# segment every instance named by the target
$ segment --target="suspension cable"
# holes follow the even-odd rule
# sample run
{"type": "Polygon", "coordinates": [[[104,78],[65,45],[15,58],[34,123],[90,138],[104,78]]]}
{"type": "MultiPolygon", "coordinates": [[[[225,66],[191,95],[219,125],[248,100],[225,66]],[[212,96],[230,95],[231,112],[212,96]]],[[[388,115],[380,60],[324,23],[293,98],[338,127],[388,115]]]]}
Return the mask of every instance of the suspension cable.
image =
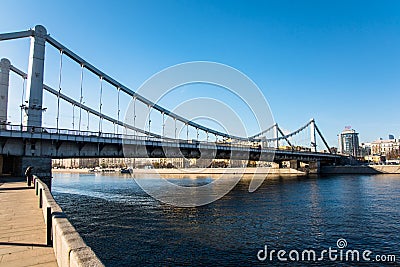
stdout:
{"type": "Polygon", "coordinates": [[[57,132],[59,128],[59,120],[60,102],[61,85],[62,81],[62,68],[63,64],[62,60],[63,56],[63,50],[60,50],[60,59],[59,76],[59,88],[57,98],[57,116],[56,120],[57,124],[57,132]]]}
{"type": "Polygon", "coordinates": [[[79,104],[80,102],[79,119],[79,128],[78,126],[79,132],[81,129],[81,120],[82,112],[83,96],[83,78],[84,66],[85,65],[81,64],[81,68],[80,85],[80,99],[79,104]]]}
{"type": "MultiPolygon", "coordinates": [[[[134,123],[134,127],[136,130],[136,96],[133,97],[134,105],[134,121],[133,125],[134,123]]],[[[137,132],[135,129],[135,137],[137,133],[137,132]]]]}
{"type": "Polygon", "coordinates": [[[148,127],[149,130],[149,134],[151,131],[151,106],[149,106],[148,119],[148,125],[149,129],[148,127]]]}
{"type": "Polygon", "coordinates": [[[162,137],[165,137],[165,114],[166,113],[162,112],[162,137]]]}
{"type": "MultiPolygon", "coordinates": [[[[120,87],[118,87],[117,90],[117,120],[119,123],[120,111],[120,87]]],[[[119,131],[119,127],[118,125],[116,126],[117,128],[116,132],[118,135],[119,131]]],[[[115,123],[114,124],[115,126],[115,123]]]]}
{"type": "Polygon", "coordinates": [[[72,127],[74,131],[75,129],[75,106],[76,105],[72,104],[72,127]]]}
{"type": "Polygon", "coordinates": [[[89,111],[87,111],[87,131],[89,131],[89,127],[90,117],[89,111]]]}
{"type": "Polygon", "coordinates": [[[25,96],[25,88],[26,78],[24,77],[22,77],[23,81],[22,86],[21,105],[20,108],[21,106],[21,113],[20,115],[21,129],[22,131],[23,123],[23,110],[25,110],[25,106],[24,102],[25,96]]]}
{"type": "Polygon", "coordinates": [[[174,132],[175,139],[177,139],[177,121],[175,117],[174,119],[175,127],[175,132],[174,130],[175,134],[174,132]]]}
{"type": "Polygon", "coordinates": [[[100,77],[100,90],[99,107],[100,116],[99,121],[99,129],[98,127],[99,135],[102,131],[102,102],[103,86],[103,77],[100,77]]]}

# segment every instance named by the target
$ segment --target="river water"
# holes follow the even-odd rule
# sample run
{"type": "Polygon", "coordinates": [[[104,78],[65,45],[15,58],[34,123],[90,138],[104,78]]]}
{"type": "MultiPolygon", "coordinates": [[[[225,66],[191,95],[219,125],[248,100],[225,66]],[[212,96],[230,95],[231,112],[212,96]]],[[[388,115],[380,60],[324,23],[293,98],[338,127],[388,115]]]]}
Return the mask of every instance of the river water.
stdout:
{"type": "MultiPolygon", "coordinates": [[[[107,174],[55,174],[53,181],[53,195],[77,230],[106,266],[180,266],[184,265],[225,266],[283,265],[288,264],[279,260],[275,254],[262,261],[256,255],[265,256],[265,245],[269,254],[271,250],[283,250],[287,252],[282,258],[289,259],[291,266],[301,266],[307,263],[316,266],[340,265],[345,266],[353,266],[361,263],[347,261],[343,256],[342,261],[331,261],[326,253],[322,261],[293,261],[287,254],[292,250],[298,251],[301,259],[302,249],[315,250],[318,259],[325,248],[337,249],[338,259],[340,250],[359,250],[360,256],[366,249],[372,252],[366,259],[374,261],[376,256],[396,255],[397,265],[400,259],[400,175],[338,175],[323,177],[303,178],[291,178],[269,177],[258,190],[252,193],[248,192],[249,179],[242,179],[232,191],[216,202],[196,208],[179,208],[164,204],[147,195],[129,175],[107,174]],[[346,239],[347,246],[338,248],[337,239],[346,239]]],[[[175,179],[181,184],[207,183],[212,181],[213,177],[201,178],[188,177],[175,179]]],[[[295,259],[296,254],[290,254],[295,259]]]]}

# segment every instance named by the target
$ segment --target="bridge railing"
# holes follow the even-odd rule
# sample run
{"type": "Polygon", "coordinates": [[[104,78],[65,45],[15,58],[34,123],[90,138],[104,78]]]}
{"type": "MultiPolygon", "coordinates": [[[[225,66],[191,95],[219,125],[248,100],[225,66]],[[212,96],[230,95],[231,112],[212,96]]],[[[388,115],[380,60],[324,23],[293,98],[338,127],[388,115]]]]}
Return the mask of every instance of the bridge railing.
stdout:
{"type": "Polygon", "coordinates": [[[222,141],[218,141],[214,142],[194,140],[180,139],[176,139],[165,137],[161,138],[144,135],[135,135],[98,132],[66,129],[60,129],[48,127],[30,127],[19,125],[15,125],[7,124],[0,128],[0,132],[9,137],[20,137],[23,135],[29,135],[42,137],[47,136],[70,136],[89,137],[109,139],[131,140],[146,141],[169,143],[189,144],[191,145],[198,144],[213,146],[217,145],[220,146],[257,149],[259,147],[253,145],[252,142],[244,143],[245,142],[235,143],[231,143],[222,141]]]}
{"type": "Polygon", "coordinates": [[[68,135],[73,136],[94,137],[98,137],[112,139],[127,139],[150,140],[159,140],[159,138],[141,135],[131,135],[123,134],[109,133],[89,131],[76,130],[55,128],[47,127],[29,127],[21,125],[13,125],[7,124],[1,126],[0,131],[5,131],[9,132],[11,137],[18,135],[18,133],[44,134],[55,135],[68,135]]]}
{"type": "MultiPolygon", "coordinates": [[[[65,129],[46,127],[30,127],[19,125],[4,124],[0,126],[0,131],[4,131],[8,132],[10,137],[16,136],[20,136],[20,133],[42,134],[57,135],[84,136],[82,137],[98,137],[112,139],[132,139],[148,141],[176,142],[183,143],[188,143],[201,142],[196,140],[176,139],[165,137],[161,138],[144,135],[138,135],[140,134],[132,135],[128,134],[100,132],[65,129]]],[[[215,144],[215,142],[206,142],[200,141],[203,143],[215,144]]]]}

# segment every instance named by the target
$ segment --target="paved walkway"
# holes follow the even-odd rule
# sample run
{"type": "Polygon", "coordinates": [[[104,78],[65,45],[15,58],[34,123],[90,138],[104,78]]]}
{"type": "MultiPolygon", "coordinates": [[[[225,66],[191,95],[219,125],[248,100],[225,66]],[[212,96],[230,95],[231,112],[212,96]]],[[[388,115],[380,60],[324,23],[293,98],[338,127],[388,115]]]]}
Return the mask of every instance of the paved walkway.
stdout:
{"type": "Polygon", "coordinates": [[[9,266],[57,266],[53,248],[46,246],[46,229],[42,212],[38,205],[38,199],[33,188],[27,188],[26,182],[16,179],[6,178],[8,179],[0,178],[0,267],[9,266]]]}

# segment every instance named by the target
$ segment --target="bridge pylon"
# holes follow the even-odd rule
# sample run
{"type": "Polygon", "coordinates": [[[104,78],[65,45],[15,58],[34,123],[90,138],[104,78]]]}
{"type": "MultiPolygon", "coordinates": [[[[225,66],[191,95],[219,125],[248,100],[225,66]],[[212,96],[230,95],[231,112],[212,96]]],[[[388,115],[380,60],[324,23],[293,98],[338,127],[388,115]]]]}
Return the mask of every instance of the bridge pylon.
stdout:
{"type": "Polygon", "coordinates": [[[7,124],[7,117],[8,101],[9,79],[10,68],[11,64],[9,60],[5,58],[2,58],[0,62],[0,129],[5,129],[7,124]]]}
{"type": "Polygon", "coordinates": [[[30,131],[34,127],[40,127],[42,126],[43,98],[43,88],[44,70],[45,48],[46,39],[47,35],[47,31],[44,26],[38,25],[34,29],[34,33],[31,37],[30,50],[28,69],[27,87],[26,98],[25,112],[23,126],[30,131]]]}
{"type": "Polygon", "coordinates": [[[279,127],[277,123],[275,123],[274,128],[274,137],[276,140],[275,139],[275,143],[274,145],[276,149],[279,149],[279,127]]]}
{"type": "Polygon", "coordinates": [[[311,119],[310,124],[310,137],[311,151],[313,152],[317,152],[316,135],[316,129],[315,120],[313,119],[311,119]]]}

